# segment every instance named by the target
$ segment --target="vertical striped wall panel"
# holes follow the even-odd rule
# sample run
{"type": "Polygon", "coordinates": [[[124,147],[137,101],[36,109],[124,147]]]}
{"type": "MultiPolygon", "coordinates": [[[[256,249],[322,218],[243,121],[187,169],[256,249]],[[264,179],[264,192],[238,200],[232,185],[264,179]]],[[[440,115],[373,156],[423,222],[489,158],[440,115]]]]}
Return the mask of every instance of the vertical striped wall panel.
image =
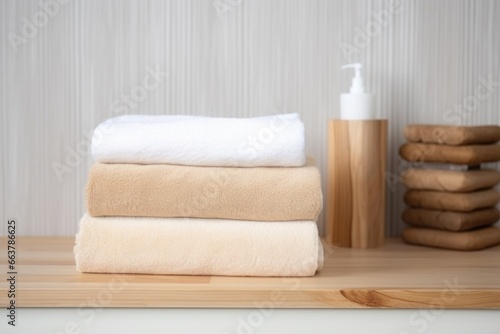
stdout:
{"type": "Polygon", "coordinates": [[[79,217],[85,212],[83,194],[88,170],[92,163],[89,153],[89,134],[100,121],[122,113],[155,114],[188,114],[239,117],[286,112],[300,112],[306,126],[307,153],[316,157],[326,183],[326,120],[339,116],[339,94],[349,88],[351,73],[340,71],[340,65],[360,61],[366,66],[365,77],[367,88],[376,94],[377,114],[390,120],[388,173],[392,181],[388,194],[388,235],[398,235],[403,225],[400,220],[403,189],[396,179],[403,165],[398,158],[398,147],[403,143],[402,128],[410,122],[453,124],[499,124],[500,88],[500,1],[375,0],[179,0],[175,1],[101,0],[1,0],[0,5],[0,36],[1,180],[1,235],[6,233],[6,218],[13,217],[18,219],[18,233],[24,235],[74,235],[79,217]],[[141,99],[127,103],[124,99],[142,82],[150,69],[166,72],[157,88],[149,91],[141,99]],[[490,90],[486,97],[477,93],[477,88],[490,90]]]}

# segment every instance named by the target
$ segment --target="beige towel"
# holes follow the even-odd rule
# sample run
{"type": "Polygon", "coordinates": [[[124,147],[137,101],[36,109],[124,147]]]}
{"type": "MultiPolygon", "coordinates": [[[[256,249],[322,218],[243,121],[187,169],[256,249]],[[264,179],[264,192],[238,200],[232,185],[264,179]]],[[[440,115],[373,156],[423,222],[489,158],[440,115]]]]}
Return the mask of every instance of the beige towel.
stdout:
{"type": "Polygon", "coordinates": [[[407,208],[402,215],[402,219],[407,223],[415,226],[428,227],[454,231],[463,231],[492,224],[496,222],[500,219],[500,212],[495,208],[491,208],[467,212],[458,212],[448,211],[432,210],[416,208],[407,208]]]}
{"type": "Polygon", "coordinates": [[[480,145],[458,146],[440,145],[413,143],[408,143],[401,146],[400,151],[400,155],[406,160],[413,162],[427,162],[448,163],[470,165],[475,165],[487,162],[495,162],[500,160],[500,145],[480,145]]]}
{"type": "Polygon", "coordinates": [[[448,191],[455,192],[465,192],[492,187],[500,182],[500,172],[493,170],[482,170],[460,171],[433,169],[407,169],[402,176],[404,185],[409,188],[416,189],[422,189],[448,191]]]}
{"type": "Polygon", "coordinates": [[[494,143],[500,140],[500,127],[496,126],[455,126],[427,125],[415,124],[413,125],[409,125],[405,128],[404,133],[408,141],[413,142],[418,142],[439,144],[454,145],[481,144],[487,144],[494,143]]]}
{"type": "Polygon", "coordinates": [[[404,200],[409,206],[439,210],[452,211],[467,212],[483,208],[491,207],[496,205],[500,199],[499,193],[493,189],[484,190],[467,193],[456,193],[437,191],[411,190],[405,193],[404,200]]]}
{"type": "Polygon", "coordinates": [[[162,165],[108,164],[97,163],[91,168],[87,188],[87,210],[91,216],[125,216],[218,218],[265,221],[316,220],[322,208],[322,196],[320,174],[318,169],[310,162],[306,167],[276,168],[198,167],[192,166],[162,165]]]}
{"type": "Polygon", "coordinates": [[[316,223],[312,221],[272,222],[263,222],[211,219],[165,218],[105,217],[98,218],[85,215],[80,222],[80,228],[74,249],[77,269],[81,272],[190,275],[272,276],[311,276],[323,266],[323,250],[318,234],[316,223]]]}
{"type": "Polygon", "coordinates": [[[469,251],[478,250],[493,246],[500,244],[500,229],[495,227],[488,227],[462,232],[454,232],[424,228],[406,228],[403,232],[402,236],[404,241],[412,244],[451,249],[469,251]]]}

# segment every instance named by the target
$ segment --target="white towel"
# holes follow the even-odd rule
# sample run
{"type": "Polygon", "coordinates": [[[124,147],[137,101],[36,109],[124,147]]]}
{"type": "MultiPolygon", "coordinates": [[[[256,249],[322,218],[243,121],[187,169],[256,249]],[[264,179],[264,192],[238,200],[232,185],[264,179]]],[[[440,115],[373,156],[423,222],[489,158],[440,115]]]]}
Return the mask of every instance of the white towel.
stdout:
{"type": "Polygon", "coordinates": [[[316,223],[312,221],[264,222],[211,219],[181,218],[92,217],[86,214],[81,220],[74,250],[77,269],[81,272],[191,275],[269,276],[311,276],[323,267],[323,250],[318,234],[316,223]]]}
{"type": "Polygon", "coordinates": [[[92,154],[95,161],[107,163],[128,163],[151,164],[163,163],[185,165],[208,166],[236,166],[243,167],[266,166],[303,166],[306,160],[305,152],[304,126],[298,114],[282,114],[265,117],[249,118],[222,118],[183,116],[158,116],[128,115],[110,119],[102,123],[95,129],[92,141],[92,154]]]}

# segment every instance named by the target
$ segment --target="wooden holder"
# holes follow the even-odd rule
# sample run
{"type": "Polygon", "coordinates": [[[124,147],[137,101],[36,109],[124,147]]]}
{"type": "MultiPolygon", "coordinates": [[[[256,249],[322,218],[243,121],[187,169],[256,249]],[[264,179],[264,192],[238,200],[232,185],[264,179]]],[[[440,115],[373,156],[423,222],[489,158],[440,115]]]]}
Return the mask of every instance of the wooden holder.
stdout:
{"type": "Polygon", "coordinates": [[[328,177],[326,207],[326,224],[327,242],[343,247],[362,248],[371,248],[383,246],[384,242],[385,212],[386,184],[385,180],[387,147],[387,120],[330,120],[328,126],[328,177]]]}

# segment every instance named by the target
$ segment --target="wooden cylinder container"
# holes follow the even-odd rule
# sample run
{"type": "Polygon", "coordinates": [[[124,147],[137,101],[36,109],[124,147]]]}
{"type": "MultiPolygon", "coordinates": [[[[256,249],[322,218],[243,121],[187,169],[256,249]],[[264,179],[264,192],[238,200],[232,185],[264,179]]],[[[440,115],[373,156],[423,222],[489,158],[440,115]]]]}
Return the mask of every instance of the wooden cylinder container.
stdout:
{"type": "Polygon", "coordinates": [[[328,126],[328,173],[326,207],[326,224],[327,242],[343,247],[362,248],[373,248],[383,246],[384,240],[386,188],[385,176],[386,170],[387,140],[387,120],[330,120],[328,126]]]}

